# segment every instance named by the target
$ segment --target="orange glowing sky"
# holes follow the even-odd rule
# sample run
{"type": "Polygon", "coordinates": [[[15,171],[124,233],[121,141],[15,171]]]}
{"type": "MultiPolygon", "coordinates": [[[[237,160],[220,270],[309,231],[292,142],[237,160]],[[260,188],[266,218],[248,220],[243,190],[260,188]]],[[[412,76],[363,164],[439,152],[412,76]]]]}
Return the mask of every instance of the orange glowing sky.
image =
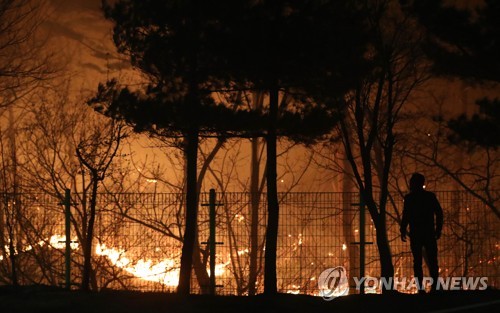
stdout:
{"type": "MultiPolygon", "coordinates": [[[[46,48],[54,53],[58,62],[63,69],[63,79],[71,82],[70,88],[75,95],[80,96],[91,95],[96,89],[98,82],[104,82],[108,78],[117,77],[124,83],[136,81],[140,77],[138,73],[133,71],[127,59],[117,53],[112,40],[112,23],[105,19],[100,9],[101,0],[46,0],[47,6],[41,30],[47,39],[46,48]]],[[[433,90],[445,96],[444,105],[448,111],[457,113],[464,112],[472,113],[475,109],[474,100],[488,93],[500,94],[498,88],[486,92],[487,88],[477,86],[473,87],[458,81],[435,80],[429,82],[428,91],[433,90]]],[[[304,182],[301,188],[305,190],[329,191],[338,190],[336,185],[330,183],[318,186],[316,170],[310,170],[304,177],[304,182]]],[[[288,162],[305,162],[308,156],[306,148],[298,148],[288,155],[288,162]]],[[[239,165],[240,170],[246,174],[248,170],[247,161],[239,165]]],[[[426,106],[426,101],[412,104],[417,107],[426,106]]],[[[248,151],[248,145],[244,144],[243,150],[248,151]]],[[[137,152],[143,151],[136,147],[132,148],[137,152]]],[[[284,183],[291,180],[285,176],[284,183]]],[[[156,158],[162,159],[161,152],[156,158]]],[[[147,154],[155,153],[150,149],[147,154]]]]}
{"type": "Polygon", "coordinates": [[[73,1],[57,0],[48,0],[48,14],[43,25],[48,37],[48,48],[55,52],[73,81],[74,86],[86,89],[95,90],[98,82],[105,81],[107,77],[124,76],[131,69],[128,61],[117,53],[112,40],[112,23],[105,19],[100,8],[101,0],[77,0],[73,1]]]}

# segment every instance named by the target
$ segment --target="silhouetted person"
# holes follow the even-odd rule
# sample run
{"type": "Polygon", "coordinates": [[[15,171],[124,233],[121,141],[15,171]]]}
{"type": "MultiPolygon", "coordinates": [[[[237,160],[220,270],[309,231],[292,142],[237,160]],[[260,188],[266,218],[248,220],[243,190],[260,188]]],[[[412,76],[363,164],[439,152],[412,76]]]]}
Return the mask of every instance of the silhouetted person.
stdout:
{"type": "Polygon", "coordinates": [[[437,283],[439,269],[437,257],[437,241],[440,237],[443,223],[443,212],[439,202],[434,193],[424,190],[425,179],[423,175],[415,172],[410,179],[410,193],[405,196],[404,201],[404,207],[402,221],[400,227],[402,241],[406,242],[407,226],[409,225],[409,233],[411,250],[413,255],[413,259],[414,275],[417,280],[419,289],[419,293],[426,293],[423,285],[422,254],[422,249],[425,249],[427,256],[427,263],[429,268],[430,276],[433,280],[431,291],[435,291],[437,283]]]}

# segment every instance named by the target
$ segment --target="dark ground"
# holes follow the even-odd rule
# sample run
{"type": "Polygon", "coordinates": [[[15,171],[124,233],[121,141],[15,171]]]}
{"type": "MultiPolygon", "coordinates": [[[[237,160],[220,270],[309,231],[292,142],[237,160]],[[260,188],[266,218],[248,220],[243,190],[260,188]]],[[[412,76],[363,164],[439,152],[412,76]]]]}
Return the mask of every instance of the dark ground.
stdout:
{"type": "Polygon", "coordinates": [[[249,312],[261,313],[274,312],[328,313],[345,312],[353,313],[360,312],[399,312],[403,313],[416,312],[432,312],[436,313],[461,312],[500,312],[500,290],[470,291],[450,291],[437,294],[417,295],[398,294],[382,295],[353,295],[337,298],[328,302],[318,297],[282,294],[271,298],[260,295],[252,297],[220,296],[216,297],[204,296],[190,296],[186,298],[180,298],[174,294],[146,293],[119,291],[108,291],[97,293],[84,293],[77,291],[67,292],[56,288],[44,287],[24,287],[17,290],[0,286],[0,313],[19,312],[86,312],[117,312],[124,313],[171,312],[175,313],[194,312],[209,312],[226,313],[249,312]]]}

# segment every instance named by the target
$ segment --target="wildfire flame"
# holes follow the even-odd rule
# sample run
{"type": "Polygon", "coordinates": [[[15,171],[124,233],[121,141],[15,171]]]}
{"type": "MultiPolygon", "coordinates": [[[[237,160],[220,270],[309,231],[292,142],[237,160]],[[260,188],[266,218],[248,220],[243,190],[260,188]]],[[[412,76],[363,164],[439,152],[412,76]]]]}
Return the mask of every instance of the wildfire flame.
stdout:
{"type": "MultiPolygon", "coordinates": [[[[39,241],[36,245],[43,247],[44,245],[48,244],[48,247],[55,249],[65,249],[65,241],[66,237],[62,235],[54,235],[49,238],[39,241]]],[[[14,246],[14,254],[16,254],[30,251],[33,249],[33,245],[27,245],[19,251],[14,246]]],[[[76,238],[72,238],[70,246],[72,250],[78,249],[79,245],[76,241],[76,238]]],[[[10,248],[7,244],[4,248],[6,252],[7,258],[10,254],[10,248]]],[[[0,254],[0,261],[2,261],[4,257],[0,254]]]]}
{"type": "MultiPolygon", "coordinates": [[[[64,249],[66,244],[65,242],[66,240],[66,236],[62,235],[52,235],[48,241],[50,247],[58,249],[64,249]]],[[[71,241],[70,246],[72,250],[75,250],[79,248],[79,245],[76,238],[72,238],[71,241]]],[[[39,243],[40,247],[44,245],[46,241],[42,241],[39,243]]]]}
{"type": "Polygon", "coordinates": [[[176,261],[172,259],[165,259],[155,264],[152,259],[145,260],[141,259],[135,262],[126,257],[124,249],[109,248],[104,244],[97,244],[95,251],[96,255],[102,256],[106,256],[114,266],[116,266],[135,276],[144,280],[155,282],[174,287],[178,285],[179,271],[179,267],[176,261]]]}
{"type": "MultiPolygon", "coordinates": [[[[133,261],[125,255],[126,253],[124,249],[109,248],[104,244],[98,244],[95,251],[96,255],[107,257],[113,265],[118,267],[138,278],[148,281],[157,282],[170,287],[176,287],[178,284],[180,269],[180,265],[178,260],[169,258],[154,262],[152,259],[141,259],[137,261],[133,261]]],[[[225,267],[231,262],[229,262],[216,264],[215,273],[216,276],[222,276],[225,272],[225,267]]]]}
{"type": "MultiPolygon", "coordinates": [[[[136,277],[146,281],[157,282],[166,286],[176,287],[178,284],[180,269],[179,260],[168,258],[158,261],[150,259],[140,259],[136,261],[128,257],[125,250],[106,246],[106,244],[96,244],[95,253],[98,256],[104,256],[108,258],[111,264],[120,268],[136,277]]],[[[48,245],[48,247],[55,249],[64,249],[66,237],[63,235],[54,235],[49,238],[40,241],[36,244],[40,246],[48,245]]],[[[225,263],[216,264],[215,273],[216,276],[221,276],[225,273],[226,267],[230,264],[230,260],[225,263]]],[[[70,246],[73,251],[79,248],[76,238],[73,238],[70,246]]],[[[33,249],[33,245],[28,245],[20,251],[25,252],[33,249]]],[[[6,246],[7,258],[9,255],[9,246],[6,246]]],[[[5,257],[0,255],[0,262],[5,257]]],[[[209,275],[211,271],[207,268],[209,275]]],[[[15,254],[19,253],[16,249],[15,254]]]]}

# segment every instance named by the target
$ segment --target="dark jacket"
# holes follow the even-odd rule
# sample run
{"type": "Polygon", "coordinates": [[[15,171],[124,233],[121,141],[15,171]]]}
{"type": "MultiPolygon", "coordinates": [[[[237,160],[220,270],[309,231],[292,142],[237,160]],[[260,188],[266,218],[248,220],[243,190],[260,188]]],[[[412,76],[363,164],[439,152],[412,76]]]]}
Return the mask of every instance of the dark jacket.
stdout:
{"type": "Polygon", "coordinates": [[[404,197],[404,207],[402,220],[400,229],[402,234],[406,234],[406,229],[409,224],[410,231],[410,237],[417,237],[434,236],[437,234],[441,234],[443,223],[443,211],[434,193],[421,189],[423,190],[413,191],[404,197]],[[437,219],[433,219],[435,215],[437,219]]]}

